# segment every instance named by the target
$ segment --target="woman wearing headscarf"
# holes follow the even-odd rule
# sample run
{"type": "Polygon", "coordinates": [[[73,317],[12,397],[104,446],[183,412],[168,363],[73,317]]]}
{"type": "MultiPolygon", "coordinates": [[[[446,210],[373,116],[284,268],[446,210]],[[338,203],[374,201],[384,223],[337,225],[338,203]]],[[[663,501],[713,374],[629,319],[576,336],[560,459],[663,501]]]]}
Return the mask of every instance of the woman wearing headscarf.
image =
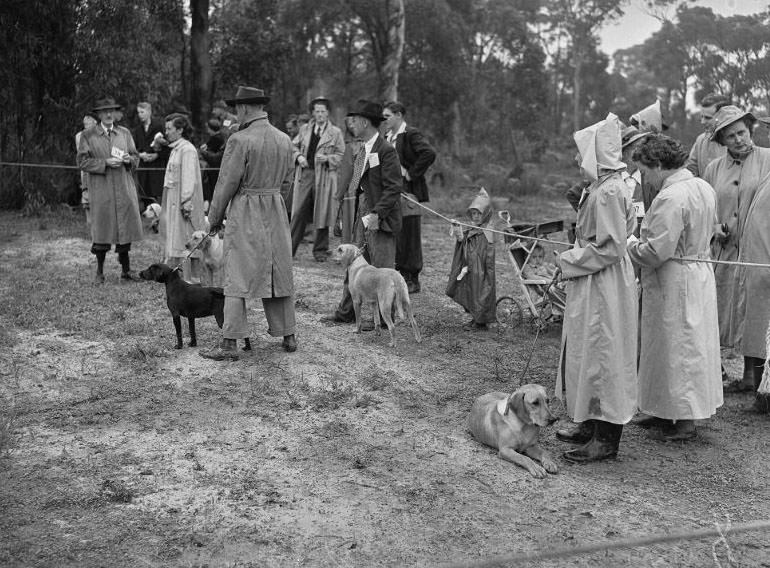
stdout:
{"type": "Polygon", "coordinates": [[[704,262],[682,262],[681,257],[709,259],[715,217],[716,195],[712,187],[685,168],[687,154],[681,144],[668,136],[652,134],[635,150],[633,158],[656,194],[641,226],[640,239],[629,239],[628,253],[632,261],[641,268],[642,298],[641,343],[639,377],[639,410],[657,421],[663,428],[663,438],[670,441],[692,439],[696,436],[694,420],[710,418],[723,402],[720,364],[715,282],[712,266],[704,262]]]}
{"type": "MultiPolygon", "coordinates": [[[[762,380],[767,354],[767,334],[770,321],[770,269],[750,266],[739,266],[737,270],[737,279],[735,304],[736,308],[736,348],[744,357],[746,371],[743,376],[747,379],[750,371],[753,390],[756,393],[762,380]]],[[[770,264],[770,174],[760,182],[748,210],[743,227],[738,260],[747,263],[770,264]]],[[[757,394],[753,410],[766,413],[770,407],[770,396],[757,394]]],[[[766,124],[770,125],[770,118],[759,118],[766,124]]]]}
{"type": "Polygon", "coordinates": [[[579,151],[580,169],[592,183],[583,191],[577,213],[575,247],[562,253],[559,261],[562,277],[567,280],[567,302],[564,318],[562,341],[562,356],[557,383],[557,396],[565,392],[567,411],[578,427],[557,432],[558,439],[584,445],[564,454],[565,459],[574,462],[591,462],[616,456],[624,424],[630,421],[637,409],[636,353],[637,337],[637,288],[632,265],[626,251],[627,238],[634,232],[636,221],[630,193],[623,177],[625,166],[621,160],[621,133],[619,119],[611,112],[604,120],[573,135],[579,151]]]}
{"type": "MultiPolygon", "coordinates": [[[[191,239],[193,231],[209,229],[204,222],[202,181],[197,150],[190,140],[192,127],[187,117],[180,114],[173,114],[166,117],[165,131],[170,150],[164,180],[160,226],[161,234],[165,236],[165,252],[168,262],[172,267],[181,262],[187,257],[186,243],[191,239]]],[[[200,251],[195,251],[191,256],[190,267],[183,267],[184,278],[189,280],[194,276],[200,277],[199,261],[200,251]]]]}
{"type": "MultiPolygon", "coordinates": [[[[755,146],[752,140],[752,131],[757,121],[751,113],[743,111],[736,106],[728,105],[719,109],[714,117],[714,130],[712,139],[727,148],[727,154],[709,163],[702,176],[717,192],[717,220],[712,255],[716,260],[738,261],[747,216],[761,181],[770,174],[770,149],[755,146]]],[[[723,347],[734,347],[741,343],[736,312],[736,300],[740,297],[738,267],[730,265],[716,265],[714,269],[716,281],[720,342],[723,347]]],[[[743,378],[727,385],[724,392],[750,392],[754,390],[754,378],[756,362],[751,358],[745,358],[743,378]]]]}

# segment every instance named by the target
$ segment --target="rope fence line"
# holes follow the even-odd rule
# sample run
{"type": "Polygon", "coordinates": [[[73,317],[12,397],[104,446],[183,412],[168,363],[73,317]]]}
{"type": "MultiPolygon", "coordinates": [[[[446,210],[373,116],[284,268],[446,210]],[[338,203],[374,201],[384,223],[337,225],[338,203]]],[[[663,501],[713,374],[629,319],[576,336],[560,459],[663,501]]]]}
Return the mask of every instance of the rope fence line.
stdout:
{"type": "MultiPolygon", "coordinates": [[[[770,264],[766,263],[758,263],[742,261],[729,261],[700,258],[685,256],[685,257],[671,259],[678,262],[700,262],[723,265],[734,266],[741,266],[759,268],[770,268],[770,264]]],[[[542,242],[573,248],[574,244],[561,241],[518,234],[510,231],[503,231],[489,228],[484,230],[510,237],[542,242]]],[[[419,206],[427,211],[451,224],[455,224],[470,228],[479,228],[478,226],[451,219],[415,200],[406,194],[402,193],[402,197],[419,206]]]]}
{"type": "Polygon", "coordinates": [[[718,524],[713,528],[679,532],[667,534],[625,539],[608,542],[593,543],[579,546],[534,552],[520,553],[487,560],[461,562],[445,565],[445,568],[494,568],[532,561],[567,557],[603,551],[616,550],[648,546],[682,540],[695,540],[714,537],[724,540],[727,535],[763,530],[770,530],[770,520],[759,520],[745,523],[731,524],[726,527],[718,524]]]}
{"type": "MultiPolygon", "coordinates": [[[[679,262],[701,262],[733,266],[742,266],[758,268],[770,268],[770,264],[739,261],[729,261],[688,257],[674,259],[679,262]]],[[[502,235],[537,242],[543,242],[572,248],[573,244],[567,242],[519,234],[511,231],[504,231],[497,229],[488,228],[483,230],[502,235]]],[[[26,167],[39,168],[81,170],[78,166],[59,164],[47,164],[20,162],[6,162],[0,161],[0,166],[26,167]]],[[[401,196],[436,216],[451,224],[456,224],[462,227],[477,228],[477,226],[449,218],[421,203],[415,200],[405,193],[401,193],[401,196]]],[[[165,171],[165,168],[141,168],[142,171],[165,171]]],[[[201,168],[201,171],[219,171],[221,168],[201,168]]]]}
{"type": "MultiPolygon", "coordinates": [[[[37,163],[15,162],[0,162],[0,166],[5,166],[26,167],[48,169],[63,169],[80,170],[79,166],[62,164],[43,164],[37,163]]],[[[167,168],[149,167],[141,167],[141,171],[161,171],[165,172],[167,168]]],[[[201,171],[219,171],[221,168],[201,168],[201,171]]]]}

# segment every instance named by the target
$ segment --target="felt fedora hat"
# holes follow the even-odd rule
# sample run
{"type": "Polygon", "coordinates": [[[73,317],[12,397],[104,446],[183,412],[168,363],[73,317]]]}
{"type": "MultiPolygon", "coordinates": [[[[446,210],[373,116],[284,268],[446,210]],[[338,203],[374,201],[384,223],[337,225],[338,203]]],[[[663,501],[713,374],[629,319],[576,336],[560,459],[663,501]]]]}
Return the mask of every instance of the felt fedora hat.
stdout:
{"type": "Polygon", "coordinates": [[[717,140],[718,132],[734,123],[747,117],[752,121],[756,121],[756,119],[752,113],[741,110],[739,107],[732,105],[728,105],[719,109],[716,113],[713,120],[713,129],[711,137],[711,140],[717,140]]]}
{"type": "Polygon", "coordinates": [[[383,111],[383,106],[378,103],[364,99],[359,99],[352,109],[348,111],[347,116],[362,116],[371,120],[374,125],[377,126],[385,119],[382,115],[383,111]]]}
{"type": "Polygon", "coordinates": [[[312,99],[309,103],[308,107],[311,113],[312,112],[315,104],[318,103],[324,103],[329,110],[331,107],[331,100],[328,98],[323,96],[319,96],[312,99]]]}
{"type": "Polygon", "coordinates": [[[115,98],[106,97],[105,98],[97,99],[91,111],[95,113],[100,111],[109,110],[117,110],[122,108],[122,106],[116,103],[115,98]]]}
{"type": "Polygon", "coordinates": [[[264,91],[261,89],[243,86],[239,86],[236,93],[235,97],[231,99],[225,99],[225,102],[229,105],[234,106],[237,104],[265,104],[269,102],[270,97],[265,95],[264,91]]]}
{"type": "Polygon", "coordinates": [[[634,126],[627,126],[622,130],[621,135],[621,148],[624,149],[638,140],[644,138],[650,134],[649,132],[643,132],[634,126]]]}

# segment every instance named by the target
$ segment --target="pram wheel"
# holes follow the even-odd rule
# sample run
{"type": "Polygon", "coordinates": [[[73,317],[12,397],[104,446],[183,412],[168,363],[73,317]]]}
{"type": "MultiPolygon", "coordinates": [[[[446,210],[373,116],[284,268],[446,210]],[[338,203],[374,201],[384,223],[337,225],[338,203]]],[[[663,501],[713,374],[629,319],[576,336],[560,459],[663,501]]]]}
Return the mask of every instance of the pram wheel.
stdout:
{"type": "Polygon", "coordinates": [[[505,296],[498,299],[496,305],[496,314],[498,325],[498,330],[501,332],[514,329],[523,323],[523,310],[518,301],[509,296],[505,296]]]}

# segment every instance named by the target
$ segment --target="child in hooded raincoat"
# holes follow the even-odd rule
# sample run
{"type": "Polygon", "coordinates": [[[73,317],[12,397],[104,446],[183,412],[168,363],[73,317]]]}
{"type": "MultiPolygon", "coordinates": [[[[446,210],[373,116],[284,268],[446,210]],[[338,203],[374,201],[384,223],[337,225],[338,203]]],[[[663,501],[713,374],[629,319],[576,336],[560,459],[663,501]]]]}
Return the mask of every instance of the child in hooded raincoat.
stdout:
{"type": "Polygon", "coordinates": [[[472,320],[463,328],[467,330],[487,329],[487,324],[496,322],[496,299],[494,234],[489,230],[492,213],[491,200],[485,189],[481,188],[468,209],[471,227],[462,227],[458,224],[453,224],[452,233],[457,239],[447,287],[446,294],[458,303],[472,316],[472,320]]]}

